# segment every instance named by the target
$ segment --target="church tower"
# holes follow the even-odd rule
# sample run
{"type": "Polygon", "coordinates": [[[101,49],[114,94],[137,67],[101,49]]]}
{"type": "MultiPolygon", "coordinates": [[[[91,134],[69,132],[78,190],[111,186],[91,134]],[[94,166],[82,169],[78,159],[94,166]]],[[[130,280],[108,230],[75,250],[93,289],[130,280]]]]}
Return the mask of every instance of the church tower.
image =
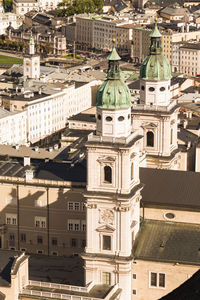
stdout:
{"type": "Polygon", "coordinates": [[[40,77],[40,56],[36,55],[35,52],[35,45],[33,37],[31,32],[31,35],[29,43],[29,54],[24,56],[23,62],[24,70],[24,78],[33,79],[39,79],[40,77]]]}
{"type": "Polygon", "coordinates": [[[96,284],[102,284],[113,285],[118,284],[122,291],[121,299],[131,300],[131,282],[132,248],[133,242],[139,229],[140,194],[142,187],[139,178],[139,163],[141,159],[142,136],[136,131],[132,132],[131,127],[131,96],[128,88],[121,78],[121,74],[119,63],[120,58],[114,46],[111,53],[108,57],[108,65],[107,78],[99,88],[97,92],[96,102],[97,110],[97,126],[96,133],[90,135],[86,144],[87,150],[87,188],[85,193],[87,218],[87,240],[85,252],[82,257],[85,259],[85,278],[86,284],[92,281],[96,284]]]}
{"type": "Polygon", "coordinates": [[[140,69],[140,99],[139,104],[135,104],[132,109],[133,117],[133,129],[137,129],[141,128],[141,132],[144,136],[143,147],[147,154],[146,161],[147,167],[173,169],[179,169],[179,159],[177,139],[177,121],[178,107],[175,99],[171,99],[170,87],[171,73],[170,65],[166,57],[162,55],[161,42],[161,35],[155,22],[155,26],[150,36],[151,40],[150,49],[150,54],[144,60],[140,69]]]}

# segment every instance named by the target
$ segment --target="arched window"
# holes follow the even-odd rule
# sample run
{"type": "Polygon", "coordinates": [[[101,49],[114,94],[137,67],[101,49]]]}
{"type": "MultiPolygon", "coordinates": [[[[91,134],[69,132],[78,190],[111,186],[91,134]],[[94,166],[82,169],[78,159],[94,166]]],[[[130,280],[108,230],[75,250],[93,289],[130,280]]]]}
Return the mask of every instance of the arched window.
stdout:
{"type": "Polygon", "coordinates": [[[132,161],[131,166],[131,180],[133,180],[134,176],[134,165],[132,161]]]}
{"type": "Polygon", "coordinates": [[[154,147],[154,133],[152,131],[148,131],[147,134],[147,146],[150,147],[154,147]]]}
{"type": "Polygon", "coordinates": [[[104,181],[108,183],[112,183],[112,170],[110,166],[105,166],[104,169],[104,181]]]}
{"type": "Polygon", "coordinates": [[[173,129],[171,129],[170,142],[170,144],[173,144],[173,129]]]}

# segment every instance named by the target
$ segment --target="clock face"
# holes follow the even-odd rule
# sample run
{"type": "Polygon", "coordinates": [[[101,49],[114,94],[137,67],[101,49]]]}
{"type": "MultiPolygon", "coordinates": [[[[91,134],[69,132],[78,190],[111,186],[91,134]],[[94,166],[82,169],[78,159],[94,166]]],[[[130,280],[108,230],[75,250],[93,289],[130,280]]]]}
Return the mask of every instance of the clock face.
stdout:
{"type": "Polygon", "coordinates": [[[26,62],[26,66],[29,66],[29,62],[26,62]]]}
{"type": "Polygon", "coordinates": [[[37,62],[35,62],[35,66],[37,66],[37,62]]]}
{"type": "Polygon", "coordinates": [[[113,224],[114,216],[114,215],[113,211],[108,209],[103,209],[105,210],[101,210],[100,213],[101,221],[105,223],[112,224],[113,224]]]}

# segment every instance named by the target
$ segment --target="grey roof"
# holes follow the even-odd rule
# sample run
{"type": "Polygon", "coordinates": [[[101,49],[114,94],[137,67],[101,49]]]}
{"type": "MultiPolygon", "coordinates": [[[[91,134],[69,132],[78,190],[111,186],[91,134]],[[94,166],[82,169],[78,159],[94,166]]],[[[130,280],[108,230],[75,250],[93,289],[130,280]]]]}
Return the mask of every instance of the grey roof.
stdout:
{"type": "Polygon", "coordinates": [[[140,168],[140,178],[141,182],[145,185],[142,191],[142,204],[145,206],[154,206],[158,207],[162,206],[177,207],[193,209],[200,209],[200,173],[196,172],[168,170],[158,169],[144,168],[140,168]]]}
{"type": "Polygon", "coordinates": [[[181,48],[186,49],[200,50],[200,44],[198,43],[185,43],[187,44],[183,44],[181,47],[180,45],[180,49],[183,49],[181,48]]]}
{"type": "Polygon", "coordinates": [[[182,15],[184,16],[187,11],[188,13],[188,9],[186,8],[180,7],[176,6],[178,7],[172,6],[168,6],[161,10],[161,12],[172,16],[182,16],[182,15]]]}
{"type": "Polygon", "coordinates": [[[72,120],[85,122],[96,123],[96,119],[95,114],[86,114],[80,113],[76,115],[69,118],[68,120],[72,120]]]}
{"type": "Polygon", "coordinates": [[[146,220],[141,224],[141,228],[135,242],[133,249],[133,253],[134,259],[150,260],[152,261],[169,262],[200,265],[199,255],[200,253],[200,228],[199,224],[195,224],[181,223],[162,221],[152,220],[146,220]]]}
{"type": "MultiPolygon", "coordinates": [[[[65,163],[47,162],[38,163],[34,166],[31,166],[34,172],[34,178],[39,179],[54,180],[59,181],[82,182],[86,182],[86,170],[85,161],[83,161],[74,165],[73,165],[65,163]]],[[[24,178],[26,170],[30,169],[29,165],[24,167],[21,163],[0,162],[0,176],[4,176],[19,177],[24,178]]]]}
{"type": "Polygon", "coordinates": [[[39,281],[59,283],[73,285],[79,285],[83,286],[84,282],[84,271],[83,267],[84,261],[79,257],[71,257],[51,256],[31,254],[29,260],[29,274],[30,280],[35,280],[39,281]]]}

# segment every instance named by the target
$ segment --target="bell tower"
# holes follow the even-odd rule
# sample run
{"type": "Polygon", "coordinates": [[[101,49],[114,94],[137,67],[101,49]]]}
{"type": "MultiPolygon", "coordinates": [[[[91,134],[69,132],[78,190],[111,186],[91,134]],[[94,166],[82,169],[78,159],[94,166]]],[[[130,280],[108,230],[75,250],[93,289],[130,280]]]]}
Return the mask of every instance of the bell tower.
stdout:
{"type": "Polygon", "coordinates": [[[85,193],[87,218],[87,244],[83,257],[85,261],[85,278],[86,284],[92,281],[96,284],[104,284],[111,285],[118,284],[122,291],[121,299],[131,300],[131,286],[132,246],[139,228],[140,193],[142,188],[139,178],[139,166],[142,155],[140,151],[142,140],[142,136],[138,134],[138,130],[131,132],[131,117],[130,119],[131,100],[130,91],[122,79],[119,64],[120,58],[114,46],[111,53],[108,57],[108,65],[107,78],[99,88],[97,94],[96,100],[97,112],[97,129],[95,134],[90,135],[86,144],[87,150],[87,188],[85,193]]]}
{"type": "Polygon", "coordinates": [[[39,79],[40,77],[40,56],[35,54],[35,44],[34,39],[31,31],[31,34],[29,42],[29,54],[24,56],[23,62],[24,70],[24,77],[30,79],[39,79]]]}
{"type": "Polygon", "coordinates": [[[147,167],[158,168],[175,169],[179,169],[179,159],[177,137],[177,121],[178,107],[175,99],[171,99],[170,85],[171,77],[171,72],[170,65],[166,57],[162,55],[161,42],[161,34],[158,29],[157,22],[150,36],[151,40],[149,56],[146,57],[143,62],[140,69],[140,99],[139,103],[132,106],[133,120],[133,129],[137,129],[141,128],[141,132],[144,136],[143,147],[147,154],[146,161],[147,167]]]}

